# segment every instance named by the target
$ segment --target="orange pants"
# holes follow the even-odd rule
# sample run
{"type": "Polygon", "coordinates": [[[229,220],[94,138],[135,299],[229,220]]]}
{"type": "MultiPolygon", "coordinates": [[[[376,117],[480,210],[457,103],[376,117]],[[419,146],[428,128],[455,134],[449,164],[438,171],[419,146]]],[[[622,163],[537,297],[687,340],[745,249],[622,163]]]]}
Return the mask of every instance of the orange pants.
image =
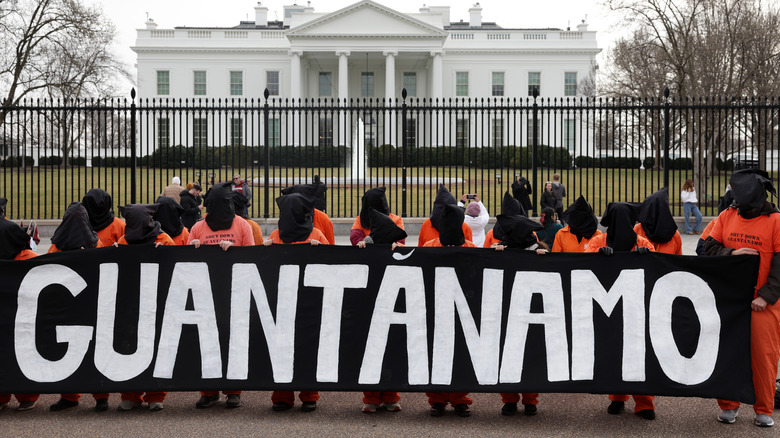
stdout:
{"type": "MultiPolygon", "coordinates": [[[[632,395],[635,403],[635,413],[644,410],[655,410],[654,401],[654,396],[640,395],[632,395]]],[[[611,394],[608,398],[612,401],[618,401],[625,402],[629,400],[629,395],[617,395],[611,394]]]]}
{"type": "MultiPolygon", "coordinates": [[[[61,398],[73,402],[78,402],[82,394],[80,393],[68,393],[66,394],[60,394],[61,398]]],[[[92,393],[92,395],[95,400],[104,399],[109,399],[109,393],[92,393]]]]}
{"type": "MultiPolygon", "coordinates": [[[[14,395],[18,402],[37,401],[40,395],[41,394],[14,394],[14,395]]],[[[10,402],[11,398],[11,394],[0,394],[0,403],[6,403],[10,402]]]]}
{"type": "Polygon", "coordinates": [[[400,394],[397,392],[363,392],[364,396],[362,402],[368,404],[374,404],[378,405],[382,403],[394,403],[400,401],[400,394]]]}
{"type": "MultiPolygon", "coordinates": [[[[534,405],[538,404],[538,399],[539,393],[522,393],[522,404],[525,405],[529,404],[534,405]]],[[[501,393],[502,403],[516,403],[520,402],[521,398],[519,393],[501,393]]]]}
{"type": "Polygon", "coordinates": [[[146,402],[148,403],[159,402],[163,402],[168,392],[133,392],[131,393],[121,393],[121,400],[124,401],[129,400],[138,403],[146,402]]]}
{"type": "MultiPolygon", "coordinates": [[[[775,381],[777,377],[777,366],[780,359],[780,302],[773,305],[768,305],[764,311],[751,311],[751,360],[756,401],[753,407],[756,414],[772,415],[774,408],[775,381]]],[[[719,407],[724,410],[739,408],[740,403],[735,401],[718,400],[719,407]]]]}
{"type": "Polygon", "coordinates": [[[445,404],[449,403],[453,406],[460,404],[472,405],[473,400],[466,396],[470,393],[426,393],[430,405],[437,403],[441,403],[445,404]]]}
{"type": "MultiPolygon", "coordinates": [[[[219,395],[219,391],[200,391],[200,395],[208,397],[219,395]]],[[[239,395],[243,392],[240,390],[229,390],[221,392],[225,395],[239,395]]]]}
{"type": "MultiPolygon", "coordinates": [[[[294,405],[295,399],[295,395],[294,391],[273,391],[271,397],[272,403],[284,402],[290,405],[294,405]]],[[[303,402],[314,402],[318,401],[319,397],[319,391],[299,391],[299,399],[303,402]]]]}

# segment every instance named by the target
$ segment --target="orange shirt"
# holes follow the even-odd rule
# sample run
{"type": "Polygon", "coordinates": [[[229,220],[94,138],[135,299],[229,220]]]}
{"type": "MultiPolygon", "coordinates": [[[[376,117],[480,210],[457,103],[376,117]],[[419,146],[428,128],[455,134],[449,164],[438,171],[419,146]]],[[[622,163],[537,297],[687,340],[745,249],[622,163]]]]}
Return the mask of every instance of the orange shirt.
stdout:
{"type": "MultiPolygon", "coordinates": [[[[607,233],[602,233],[602,234],[594,236],[590,239],[588,246],[584,252],[596,252],[602,247],[607,246],[607,233]]],[[[650,251],[655,251],[655,247],[647,238],[637,235],[637,240],[636,245],[631,249],[634,250],[638,246],[642,246],[646,247],[650,249],[650,251]]]]}
{"type": "Polygon", "coordinates": [[[239,216],[234,216],[231,228],[223,230],[212,231],[205,220],[197,222],[192,228],[187,243],[189,244],[192,240],[197,239],[203,244],[210,245],[218,245],[220,241],[226,240],[231,242],[237,246],[254,246],[254,238],[251,227],[248,222],[239,216]]]}
{"type": "MultiPolygon", "coordinates": [[[[425,243],[431,240],[438,238],[439,236],[438,230],[434,228],[429,217],[423,223],[421,227],[418,239],[418,246],[424,246],[425,243]]],[[[462,226],[464,235],[467,241],[471,241],[473,237],[471,227],[464,222],[462,226]]]]}
{"type": "MultiPolygon", "coordinates": [[[[359,215],[354,221],[351,229],[357,229],[361,230],[364,234],[366,236],[370,235],[370,229],[363,228],[360,221],[359,215]]],[[[403,219],[399,216],[390,213],[389,216],[398,227],[405,230],[404,226],[403,219]]]]}
{"type": "Polygon", "coordinates": [[[25,260],[33,258],[38,256],[38,254],[34,251],[30,249],[24,249],[16,256],[15,256],[14,260],[25,260]]]}
{"type": "Polygon", "coordinates": [[[313,226],[321,231],[327,240],[331,244],[335,244],[334,229],[332,222],[327,214],[317,209],[314,209],[313,226]]]}
{"type": "Polygon", "coordinates": [[[780,214],[774,213],[767,215],[762,215],[752,219],[746,219],[739,215],[737,208],[729,208],[720,214],[716,224],[709,235],[728,248],[738,249],[743,248],[754,248],[759,252],[760,258],[759,274],[756,286],[756,291],[766,283],[774,254],[780,252],[780,214]]]}
{"type": "Polygon", "coordinates": [[[171,238],[174,243],[174,245],[186,245],[188,241],[189,235],[189,230],[185,227],[184,226],[182,231],[179,235],[175,237],[171,237],[171,238]]]}
{"type": "Polygon", "coordinates": [[[580,253],[585,252],[589,245],[590,240],[603,233],[597,229],[590,239],[584,238],[578,242],[577,236],[570,231],[570,226],[567,226],[558,231],[556,234],[552,249],[552,252],[565,252],[580,253]]]}
{"type": "MultiPolygon", "coordinates": [[[[443,247],[438,237],[436,238],[428,241],[422,246],[427,247],[443,247]]],[[[474,243],[467,239],[464,244],[459,247],[477,247],[474,243]]]]}
{"type": "Polygon", "coordinates": [[[105,247],[111,246],[113,243],[118,242],[121,237],[125,235],[125,222],[120,219],[115,217],[113,222],[108,226],[101,230],[96,232],[98,237],[105,247]]]}
{"type": "MultiPolygon", "coordinates": [[[[681,237],[679,231],[676,231],[674,235],[671,240],[665,243],[657,243],[653,242],[656,251],[661,253],[683,255],[681,237]]],[[[647,238],[647,237],[641,225],[642,224],[635,224],[634,230],[637,234],[637,235],[642,237],[647,238]]]]}
{"type": "Polygon", "coordinates": [[[260,225],[254,221],[248,218],[244,218],[250,226],[252,230],[253,237],[255,245],[262,245],[263,241],[262,231],[260,225]]]}
{"type": "MultiPolygon", "coordinates": [[[[288,243],[291,244],[297,244],[308,243],[312,240],[316,240],[323,244],[330,244],[330,243],[322,232],[318,228],[313,228],[311,233],[305,240],[288,243]]],[[[272,232],[269,238],[275,244],[286,244],[279,236],[279,230],[277,229],[272,232]]]]}
{"type": "Polygon", "coordinates": [[[709,236],[717,221],[717,217],[710,221],[703,231],[700,237],[701,240],[706,240],[708,236],[709,236]]]}
{"type": "Polygon", "coordinates": [[[486,233],[485,241],[483,245],[483,248],[490,248],[494,244],[500,243],[500,240],[494,238],[493,228],[486,233]]]}
{"type": "MultiPolygon", "coordinates": [[[[163,232],[158,235],[154,243],[156,244],[159,243],[168,246],[172,246],[176,245],[172,239],[169,235],[163,232]]],[[[123,236],[119,239],[118,244],[123,245],[129,245],[125,239],[125,236],[123,236]]]]}
{"type": "MultiPolygon", "coordinates": [[[[56,245],[52,243],[47,252],[47,253],[51,253],[62,252],[56,245]]],[[[95,248],[100,248],[105,246],[102,241],[98,240],[97,244],[96,244],[95,248]]]]}

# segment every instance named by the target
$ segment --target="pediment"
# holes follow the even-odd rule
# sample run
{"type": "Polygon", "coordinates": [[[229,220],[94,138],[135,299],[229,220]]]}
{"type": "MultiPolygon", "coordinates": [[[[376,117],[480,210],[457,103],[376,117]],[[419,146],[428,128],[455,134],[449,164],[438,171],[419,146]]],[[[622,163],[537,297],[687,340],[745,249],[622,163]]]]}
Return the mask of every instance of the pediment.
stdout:
{"type": "Polygon", "coordinates": [[[326,15],[286,31],[287,38],[375,38],[379,37],[386,38],[398,37],[403,38],[413,37],[446,39],[447,32],[415,18],[369,0],[365,0],[326,15]]]}

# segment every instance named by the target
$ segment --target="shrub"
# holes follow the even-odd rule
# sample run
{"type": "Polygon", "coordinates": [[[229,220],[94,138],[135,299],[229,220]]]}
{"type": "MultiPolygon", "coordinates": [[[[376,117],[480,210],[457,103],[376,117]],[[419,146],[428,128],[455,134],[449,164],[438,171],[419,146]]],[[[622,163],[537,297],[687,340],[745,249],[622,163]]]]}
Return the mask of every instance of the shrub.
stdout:
{"type": "Polygon", "coordinates": [[[651,156],[645,157],[642,163],[644,168],[647,169],[651,169],[654,167],[655,163],[655,158],[651,156]]]}
{"type": "Polygon", "coordinates": [[[78,156],[80,157],[70,157],[68,161],[68,164],[72,166],[86,166],[87,162],[87,161],[86,157],[82,157],[78,156]]]}

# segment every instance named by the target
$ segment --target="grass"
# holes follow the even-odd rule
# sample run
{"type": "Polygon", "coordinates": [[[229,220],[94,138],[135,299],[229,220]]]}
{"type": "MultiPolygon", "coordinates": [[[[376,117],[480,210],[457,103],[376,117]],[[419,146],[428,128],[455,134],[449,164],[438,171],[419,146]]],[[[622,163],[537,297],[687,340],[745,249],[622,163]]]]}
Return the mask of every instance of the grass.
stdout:
{"type": "MultiPolygon", "coordinates": [[[[131,203],[131,174],[129,168],[89,168],[33,167],[16,169],[0,169],[0,195],[9,199],[7,217],[17,219],[60,219],[70,201],[79,201],[90,188],[99,187],[111,193],[116,206],[131,203]]],[[[571,169],[559,171],[568,195],[563,204],[568,205],[581,193],[593,205],[597,215],[601,214],[609,201],[641,201],[648,195],[664,185],[664,172],[655,170],[595,169],[571,169]]],[[[458,198],[465,193],[477,193],[493,217],[498,214],[503,193],[508,190],[515,176],[524,175],[531,181],[532,170],[502,169],[483,169],[452,167],[407,168],[407,178],[460,178],[461,182],[448,184],[448,188],[458,198]]],[[[229,181],[235,172],[249,179],[263,176],[263,168],[222,168],[197,174],[195,169],[170,169],[138,168],[136,172],[137,187],[135,195],[137,203],[152,203],[174,176],[179,176],[183,183],[199,180],[206,186],[211,182],[207,172],[214,172],[214,182],[229,181]]],[[[324,178],[349,178],[349,168],[271,168],[270,177],[285,179],[288,183],[278,186],[269,187],[269,217],[279,216],[274,201],[283,185],[305,182],[316,174],[324,178]]],[[[355,218],[359,212],[361,195],[371,186],[367,183],[352,185],[330,185],[326,193],[328,200],[327,212],[332,217],[355,218]]],[[[407,217],[424,217],[428,215],[437,189],[437,184],[421,185],[408,184],[407,188],[406,213],[407,217]]],[[[388,185],[388,199],[393,212],[400,215],[403,211],[401,178],[403,171],[398,167],[368,168],[369,178],[395,178],[396,182],[388,185]]],[[[700,207],[704,215],[715,215],[717,202],[728,183],[728,174],[720,173],[712,176],[704,189],[699,188],[700,207]]],[[[693,170],[671,170],[669,174],[670,195],[673,215],[682,215],[682,207],[678,200],[681,188],[686,178],[693,178],[693,170]]],[[[266,199],[264,186],[253,186],[251,217],[264,217],[266,199]]],[[[553,169],[538,169],[534,189],[539,197],[545,181],[552,179],[553,169]]]]}

